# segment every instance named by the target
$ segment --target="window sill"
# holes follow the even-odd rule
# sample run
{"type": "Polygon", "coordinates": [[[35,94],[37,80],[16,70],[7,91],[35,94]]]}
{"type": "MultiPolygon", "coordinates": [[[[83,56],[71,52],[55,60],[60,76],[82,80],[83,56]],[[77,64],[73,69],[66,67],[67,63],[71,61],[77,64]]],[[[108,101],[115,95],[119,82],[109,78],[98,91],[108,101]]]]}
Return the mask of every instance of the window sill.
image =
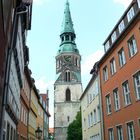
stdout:
{"type": "Polygon", "coordinates": [[[126,105],[125,104],[124,108],[130,107],[129,106],[133,103],[130,103],[126,105]]]}

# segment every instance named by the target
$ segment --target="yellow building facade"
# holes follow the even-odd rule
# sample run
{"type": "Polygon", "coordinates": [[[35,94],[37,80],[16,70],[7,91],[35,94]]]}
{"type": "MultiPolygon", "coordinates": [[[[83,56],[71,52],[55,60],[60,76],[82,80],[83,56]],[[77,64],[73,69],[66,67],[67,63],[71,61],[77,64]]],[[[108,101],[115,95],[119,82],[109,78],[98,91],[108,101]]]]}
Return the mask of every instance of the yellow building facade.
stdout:
{"type": "Polygon", "coordinates": [[[28,133],[29,140],[35,140],[36,139],[35,132],[36,131],[38,126],[37,125],[38,110],[39,103],[38,105],[39,97],[38,92],[35,86],[34,86],[32,90],[31,91],[31,96],[30,107],[29,118],[28,133]]]}
{"type": "Polygon", "coordinates": [[[94,75],[91,79],[85,90],[80,99],[81,100],[81,104],[82,122],[82,128],[83,140],[102,140],[101,127],[101,121],[100,100],[99,81],[99,77],[97,74],[96,76],[94,75]]]}

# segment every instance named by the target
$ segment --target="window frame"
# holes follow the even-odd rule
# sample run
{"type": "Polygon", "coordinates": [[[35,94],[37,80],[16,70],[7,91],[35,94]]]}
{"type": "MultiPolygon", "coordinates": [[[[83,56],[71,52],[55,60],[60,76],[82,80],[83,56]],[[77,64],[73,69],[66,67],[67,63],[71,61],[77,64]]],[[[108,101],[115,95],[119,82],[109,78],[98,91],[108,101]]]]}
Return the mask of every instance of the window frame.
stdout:
{"type": "Polygon", "coordinates": [[[118,139],[117,140],[124,140],[124,136],[123,136],[123,128],[122,125],[118,125],[116,126],[117,136],[118,139]],[[121,128],[121,131],[118,128],[121,128]],[[120,138],[120,134],[121,134],[121,138],[120,138]],[[119,131],[118,130],[119,130],[119,131]],[[120,131],[120,132],[119,132],[120,131]],[[121,133],[120,133],[121,132],[121,133]]]}
{"type": "Polygon", "coordinates": [[[114,140],[114,131],[113,128],[110,128],[108,129],[108,138],[109,138],[109,140],[114,140]],[[112,134],[110,135],[110,134],[112,134]],[[110,133],[111,132],[111,133],[110,133]],[[113,136],[113,137],[112,137],[113,136]]]}
{"type": "Polygon", "coordinates": [[[127,106],[131,104],[131,100],[130,89],[128,80],[126,80],[126,81],[122,83],[122,86],[124,99],[125,106],[127,106]],[[127,92],[124,92],[124,88],[127,88],[127,92]],[[129,98],[129,103],[127,100],[127,95],[129,98]],[[127,85],[126,86],[126,87],[123,86],[127,85]],[[126,101],[127,101],[127,102],[126,103],[126,101]]]}
{"type": "Polygon", "coordinates": [[[120,34],[124,31],[125,27],[124,20],[122,20],[118,26],[119,32],[120,34]]]}
{"type": "Polygon", "coordinates": [[[103,79],[105,83],[108,79],[108,71],[107,64],[103,69],[103,79]]]}
{"type": "Polygon", "coordinates": [[[127,17],[128,23],[132,20],[135,15],[135,12],[133,6],[132,6],[127,13],[127,17]]]}
{"type": "Polygon", "coordinates": [[[113,44],[117,38],[117,35],[115,30],[111,36],[111,38],[112,44],[113,44]]]}
{"type": "Polygon", "coordinates": [[[109,93],[107,96],[106,94],[106,105],[107,115],[110,115],[112,112],[111,99],[111,97],[109,93]]]}
{"type": "Polygon", "coordinates": [[[133,121],[129,122],[126,123],[127,131],[127,136],[129,140],[136,140],[135,134],[135,130],[133,121]],[[130,134],[132,136],[129,132],[130,132],[130,129],[128,128],[129,126],[129,124],[131,124],[133,129],[133,135],[133,139],[131,139],[130,134]]]}
{"type": "Polygon", "coordinates": [[[133,79],[135,91],[135,95],[137,100],[140,100],[140,92],[138,91],[138,87],[140,90],[140,71],[137,72],[137,73],[133,75],[133,79]],[[138,76],[139,81],[139,85],[136,84],[136,76],[138,76]],[[138,92],[139,92],[139,93],[138,94],[138,92]]]}
{"type": "Polygon", "coordinates": [[[120,96],[119,96],[119,91],[118,91],[118,88],[117,88],[113,90],[113,97],[114,97],[114,106],[115,106],[115,111],[117,111],[120,110],[120,96]],[[116,95],[118,96],[118,98],[116,98],[116,95]],[[117,104],[119,104],[117,105],[117,104]],[[117,106],[118,106],[118,107],[117,106]]]}
{"type": "Polygon", "coordinates": [[[126,64],[126,60],[124,48],[123,47],[119,50],[118,55],[119,59],[119,63],[120,67],[122,67],[126,64]]]}
{"type": "Polygon", "coordinates": [[[107,52],[108,51],[110,47],[110,43],[109,40],[105,43],[104,48],[105,52],[107,52]]]}
{"type": "Polygon", "coordinates": [[[138,51],[137,46],[136,40],[134,35],[127,41],[129,53],[129,58],[133,57],[138,51]]]}
{"type": "Polygon", "coordinates": [[[113,57],[110,61],[110,69],[111,75],[114,75],[116,72],[116,63],[114,58],[113,57]]]}
{"type": "Polygon", "coordinates": [[[65,92],[65,100],[66,102],[70,102],[71,100],[71,92],[69,88],[67,88],[65,92]]]}

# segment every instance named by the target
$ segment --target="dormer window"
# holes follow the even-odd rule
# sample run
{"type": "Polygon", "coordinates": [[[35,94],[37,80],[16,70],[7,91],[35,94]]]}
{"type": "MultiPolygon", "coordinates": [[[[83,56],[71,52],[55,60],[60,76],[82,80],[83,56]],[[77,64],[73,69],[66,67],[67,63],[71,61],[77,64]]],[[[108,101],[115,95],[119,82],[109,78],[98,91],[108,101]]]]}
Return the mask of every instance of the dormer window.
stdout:
{"type": "Polygon", "coordinates": [[[125,28],[124,21],[122,20],[119,25],[118,27],[119,29],[119,33],[121,33],[124,29],[125,28]]]}
{"type": "Polygon", "coordinates": [[[70,40],[69,39],[69,35],[66,35],[66,41],[70,40]]]}
{"type": "Polygon", "coordinates": [[[128,22],[130,22],[134,16],[135,15],[134,10],[134,8],[132,6],[131,9],[128,11],[127,16],[128,22]]]}
{"type": "Polygon", "coordinates": [[[111,37],[112,43],[114,43],[117,37],[116,35],[116,31],[114,31],[111,37]]]}
{"type": "Polygon", "coordinates": [[[107,51],[110,47],[109,41],[107,41],[105,45],[105,52],[107,52],[107,51]]]}

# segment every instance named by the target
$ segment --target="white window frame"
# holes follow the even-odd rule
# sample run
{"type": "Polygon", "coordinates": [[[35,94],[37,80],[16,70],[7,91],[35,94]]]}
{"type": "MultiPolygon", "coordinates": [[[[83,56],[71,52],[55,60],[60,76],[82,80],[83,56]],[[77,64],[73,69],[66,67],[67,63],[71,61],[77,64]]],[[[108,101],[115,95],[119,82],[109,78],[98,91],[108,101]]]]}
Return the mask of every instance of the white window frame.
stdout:
{"type": "Polygon", "coordinates": [[[122,20],[118,26],[119,32],[120,33],[122,33],[125,28],[124,20],[122,20]]]}
{"type": "Polygon", "coordinates": [[[106,65],[103,69],[103,75],[104,81],[107,81],[108,79],[108,69],[106,65]]]}
{"type": "Polygon", "coordinates": [[[111,38],[112,44],[113,44],[117,38],[116,32],[115,30],[111,36],[111,38]]]}
{"type": "Polygon", "coordinates": [[[132,122],[128,122],[127,125],[127,132],[128,140],[136,140],[135,137],[134,123],[132,122]],[[132,137],[131,138],[131,136],[132,136],[132,137]]]}
{"type": "Polygon", "coordinates": [[[134,80],[135,92],[137,100],[140,100],[140,71],[138,72],[133,76],[134,80]],[[137,76],[137,80],[136,78],[137,76]]]}
{"type": "Polygon", "coordinates": [[[129,57],[133,57],[137,52],[138,50],[137,49],[136,40],[134,36],[132,36],[128,41],[128,45],[129,53],[129,57]]]}
{"type": "Polygon", "coordinates": [[[106,53],[110,47],[110,45],[109,41],[107,41],[104,47],[105,51],[106,53]]]}
{"type": "Polygon", "coordinates": [[[120,99],[119,95],[118,88],[117,88],[113,90],[114,101],[115,111],[118,111],[120,108],[120,99]]]}
{"type": "Polygon", "coordinates": [[[94,126],[97,122],[97,113],[95,108],[93,111],[93,120],[94,126]]]}
{"type": "Polygon", "coordinates": [[[119,61],[120,67],[121,67],[126,64],[126,62],[125,53],[123,48],[122,47],[118,53],[119,57],[119,61]]]}
{"type": "Polygon", "coordinates": [[[131,99],[130,92],[129,85],[128,81],[126,81],[122,84],[123,90],[123,92],[125,105],[126,106],[130,104],[131,104],[131,99]]]}
{"type": "Polygon", "coordinates": [[[114,133],[113,128],[109,128],[108,130],[108,134],[109,140],[114,140],[114,133]]]}
{"type": "Polygon", "coordinates": [[[111,98],[109,93],[106,97],[106,103],[107,115],[111,114],[112,113],[111,104],[111,98]]]}
{"type": "Polygon", "coordinates": [[[124,140],[123,133],[122,125],[118,125],[117,127],[116,125],[117,133],[117,140],[124,140]]]}
{"type": "Polygon", "coordinates": [[[134,9],[135,8],[131,7],[127,14],[127,18],[128,22],[130,22],[134,16],[135,14],[134,9]]]}
{"type": "Polygon", "coordinates": [[[114,57],[110,62],[110,67],[111,75],[114,75],[116,72],[116,63],[114,57]]]}

